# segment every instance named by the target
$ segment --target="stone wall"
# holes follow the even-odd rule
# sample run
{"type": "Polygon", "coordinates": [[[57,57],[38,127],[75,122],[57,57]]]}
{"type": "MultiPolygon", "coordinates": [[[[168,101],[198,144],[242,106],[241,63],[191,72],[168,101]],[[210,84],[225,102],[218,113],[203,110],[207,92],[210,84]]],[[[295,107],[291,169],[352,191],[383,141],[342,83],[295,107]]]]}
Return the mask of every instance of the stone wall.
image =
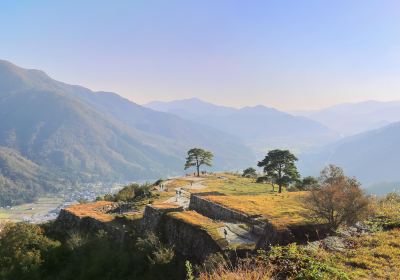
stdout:
{"type": "Polygon", "coordinates": [[[189,224],[182,221],[166,215],[165,218],[163,228],[163,237],[167,243],[175,248],[175,250],[185,257],[194,259],[200,262],[207,258],[211,254],[219,252],[223,250],[218,244],[206,231],[202,229],[189,224]]]}
{"type": "Polygon", "coordinates": [[[200,228],[184,222],[167,214],[171,213],[184,211],[182,207],[162,208],[152,205],[147,205],[145,209],[142,224],[142,232],[151,231],[153,232],[165,242],[171,246],[173,246],[176,252],[185,257],[194,259],[197,261],[202,261],[210,254],[222,251],[222,249],[214,239],[204,230],[200,228]]]}
{"type": "Polygon", "coordinates": [[[211,201],[199,194],[192,194],[190,200],[189,209],[197,212],[212,219],[224,221],[229,222],[240,222],[245,223],[249,225],[251,229],[251,233],[258,236],[263,235],[265,231],[264,229],[267,225],[267,223],[259,219],[259,217],[253,217],[218,204],[211,201]]]}
{"type": "Polygon", "coordinates": [[[305,242],[319,239],[322,235],[323,237],[326,232],[324,225],[312,224],[296,225],[283,228],[278,230],[275,226],[259,217],[255,217],[244,214],[213,202],[204,197],[204,194],[192,194],[191,196],[189,208],[196,211],[201,214],[210,218],[223,221],[245,223],[250,226],[250,231],[254,236],[258,238],[257,244],[257,248],[267,248],[272,245],[281,244],[281,245],[288,244],[292,242],[305,242]]]}
{"type": "Polygon", "coordinates": [[[100,230],[104,230],[105,228],[105,224],[101,222],[90,217],[79,217],[73,214],[69,211],[66,209],[61,209],[61,210],[58,217],[56,221],[57,226],[65,231],[81,231],[96,232],[100,230]]]}
{"type": "Polygon", "coordinates": [[[151,231],[156,233],[160,231],[160,227],[161,225],[162,219],[165,215],[166,214],[170,212],[178,212],[183,211],[183,207],[180,206],[168,208],[161,208],[148,204],[150,205],[146,205],[142,221],[142,231],[151,231]]]}
{"type": "Polygon", "coordinates": [[[209,200],[199,194],[191,194],[190,200],[189,209],[197,212],[212,219],[225,221],[230,222],[237,222],[252,223],[251,218],[247,215],[220,205],[209,200]]]}
{"type": "Polygon", "coordinates": [[[79,217],[75,215],[66,209],[61,209],[60,213],[55,223],[55,228],[66,235],[67,238],[69,232],[80,232],[86,234],[95,234],[100,231],[104,231],[108,233],[114,240],[121,242],[128,236],[129,236],[128,231],[124,228],[123,224],[113,224],[109,222],[103,222],[96,219],[92,217],[87,216],[83,217],[79,217]]]}

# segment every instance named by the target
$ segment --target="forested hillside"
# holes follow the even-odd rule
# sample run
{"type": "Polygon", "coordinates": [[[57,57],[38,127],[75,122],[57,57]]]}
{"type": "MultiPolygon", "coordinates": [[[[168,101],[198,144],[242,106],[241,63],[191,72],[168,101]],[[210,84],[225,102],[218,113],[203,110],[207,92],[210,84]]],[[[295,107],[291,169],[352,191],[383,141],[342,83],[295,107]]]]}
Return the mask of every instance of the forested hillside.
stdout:
{"type": "Polygon", "coordinates": [[[5,191],[0,193],[0,201],[10,200],[6,197],[12,196],[12,202],[30,200],[34,194],[53,189],[52,177],[62,181],[61,186],[76,182],[92,182],[96,181],[111,182],[142,179],[150,179],[182,173],[183,168],[184,154],[188,148],[199,145],[215,151],[215,168],[240,168],[252,159],[252,153],[235,138],[211,128],[202,127],[168,114],[153,111],[135,104],[112,93],[95,93],[82,87],[69,85],[53,80],[41,71],[23,69],[5,61],[0,61],[0,146],[10,150],[8,157],[17,157],[14,161],[23,163],[17,173],[13,176],[3,170],[3,189],[8,191],[11,187],[19,190],[9,193],[5,191]],[[32,174],[40,171],[41,176],[29,176],[21,174],[32,174]]]}

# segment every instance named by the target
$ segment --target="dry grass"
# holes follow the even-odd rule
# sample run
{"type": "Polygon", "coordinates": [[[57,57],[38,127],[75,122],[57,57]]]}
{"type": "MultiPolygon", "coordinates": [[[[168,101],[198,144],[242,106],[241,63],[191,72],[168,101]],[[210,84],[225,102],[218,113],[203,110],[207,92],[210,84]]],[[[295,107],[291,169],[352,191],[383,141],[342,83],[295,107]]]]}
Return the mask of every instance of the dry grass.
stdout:
{"type": "Polygon", "coordinates": [[[247,196],[243,195],[221,196],[206,196],[206,198],[224,206],[249,215],[260,215],[273,224],[279,229],[289,225],[304,224],[311,221],[307,218],[308,210],[304,208],[304,199],[307,195],[307,192],[292,192],[290,193],[259,195],[251,195],[247,196]]]}
{"type": "Polygon", "coordinates": [[[373,206],[375,214],[375,221],[385,226],[389,226],[398,227],[400,226],[400,193],[390,193],[385,197],[378,199],[374,200],[373,206]]]}
{"type": "Polygon", "coordinates": [[[172,208],[173,209],[181,207],[177,204],[175,203],[166,203],[160,202],[156,202],[152,204],[150,204],[154,207],[160,209],[170,209],[172,208]]]}
{"type": "Polygon", "coordinates": [[[132,221],[134,221],[139,220],[143,218],[143,213],[139,212],[135,212],[131,213],[126,213],[121,216],[127,220],[132,221]]]}
{"type": "Polygon", "coordinates": [[[167,188],[173,190],[175,188],[183,187],[189,185],[191,185],[190,184],[192,180],[182,178],[179,178],[175,179],[168,180],[166,184],[167,188]]]}
{"type": "Polygon", "coordinates": [[[272,279],[271,274],[267,266],[263,265],[254,265],[248,262],[244,261],[244,262],[239,263],[237,267],[232,268],[224,264],[219,265],[210,273],[205,272],[201,273],[198,279],[201,280],[268,280],[272,279]]]}
{"type": "Polygon", "coordinates": [[[321,257],[334,266],[346,272],[354,279],[399,279],[400,271],[400,229],[396,229],[394,230],[380,232],[370,235],[366,235],[359,237],[355,237],[349,240],[350,242],[354,244],[354,248],[341,253],[332,253],[321,250],[319,253],[321,257]]]}
{"type": "Polygon", "coordinates": [[[218,229],[224,225],[222,223],[216,222],[211,219],[200,214],[194,211],[186,211],[182,212],[172,212],[167,215],[173,218],[177,219],[193,226],[201,229],[206,231],[211,237],[221,245],[227,245],[225,239],[219,234],[218,229]]]}
{"type": "Polygon", "coordinates": [[[271,193],[273,188],[271,184],[256,183],[254,179],[241,177],[242,176],[226,173],[220,173],[218,174],[212,175],[204,178],[202,184],[206,186],[206,188],[196,191],[197,192],[219,192],[228,195],[251,195],[271,193]]]}
{"type": "Polygon", "coordinates": [[[95,201],[97,202],[89,203],[72,205],[65,209],[67,211],[76,216],[81,218],[88,217],[95,219],[102,222],[110,222],[114,220],[115,216],[98,211],[98,208],[106,206],[111,205],[115,202],[103,201],[95,201]]]}

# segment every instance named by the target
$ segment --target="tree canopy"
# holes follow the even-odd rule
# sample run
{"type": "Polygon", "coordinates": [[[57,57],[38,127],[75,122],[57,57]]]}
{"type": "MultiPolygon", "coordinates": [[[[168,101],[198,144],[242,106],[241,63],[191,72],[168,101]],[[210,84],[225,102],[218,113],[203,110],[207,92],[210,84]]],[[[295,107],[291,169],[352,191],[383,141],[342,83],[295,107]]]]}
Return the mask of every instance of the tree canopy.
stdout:
{"type": "Polygon", "coordinates": [[[306,205],[312,212],[315,218],[326,221],[330,228],[334,230],[343,224],[352,225],[366,217],[369,212],[370,199],[366,196],[360,186],[360,184],[356,179],[347,177],[341,168],[333,165],[330,165],[322,170],[319,180],[319,188],[311,189],[311,195],[307,201],[306,205]]]}
{"type": "Polygon", "coordinates": [[[191,167],[196,167],[197,175],[198,177],[200,174],[200,166],[204,165],[208,166],[212,166],[212,162],[213,156],[212,152],[199,148],[193,148],[188,151],[188,155],[186,159],[185,168],[185,170],[191,167]]]}
{"type": "Polygon", "coordinates": [[[295,181],[298,180],[299,176],[295,163],[298,159],[291,152],[287,150],[281,150],[278,149],[269,151],[265,158],[262,161],[258,162],[258,166],[263,168],[263,170],[267,177],[273,181],[273,183],[278,184],[279,188],[279,193],[283,192],[282,191],[282,186],[286,186],[295,181]]]}
{"type": "Polygon", "coordinates": [[[244,170],[242,175],[243,177],[252,178],[257,178],[257,172],[255,168],[251,167],[248,168],[244,170]]]}
{"type": "Polygon", "coordinates": [[[300,179],[296,185],[297,189],[301,190],[302,191],[307,190],[311,190],[319,187],[319,183],[317,178],[310,176],[306,176],[308,177],[304,177],[301,181],[300,179]]]}

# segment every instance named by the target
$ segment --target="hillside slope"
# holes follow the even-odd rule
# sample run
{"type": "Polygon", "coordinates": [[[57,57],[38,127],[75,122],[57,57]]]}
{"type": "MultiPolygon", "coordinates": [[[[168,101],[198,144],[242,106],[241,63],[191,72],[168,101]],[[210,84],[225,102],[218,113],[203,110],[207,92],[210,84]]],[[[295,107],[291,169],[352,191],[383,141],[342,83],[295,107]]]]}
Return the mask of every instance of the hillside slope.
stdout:
{"type": "Polygon", "coordinates": [[[400,102],[398,101],[385,102],[375,101],[366,101],[364,102],[340,104],[320,110],[312,112],[301,112],[298,114],[306,116],[311,119],[315,120],[336,131],[345,136],[355,135],[355,134],[364,132],[370,130],[379,128],[394,122],[400,121],[400,102]]]}
{"type": "MultiPolygon", "coordinates": [[[[251,152],[235,138],[213,129],[196,125],[172,115],[153,111],[135,104],[112,93],[95,93],[82,87],[68,85],[51,79],[43,71],[23,69],[4,61],[0,61],[0,147],[11,149],[25,159],[46,172],[69,182],[84,181],[101,181],[105,182],[144,179],[151,179],[182,173],[185,152],[191,147],[199,146],[212,150],[215,154],[215,168],[240,168],[253,160],[251,152]]],[[[27,190],[29,183],[22,176],[20,185],[27,190]]],[[[16,180],[2,173],[1,175],[12,182],[16,180]]]]}
{"type": "Polygon", "coordinates": [[[400,165],[400,122],[381,128],[346,138],[332,145],[328,146],[313,154],[306,154],[300,157],[300,164],[303,174],[309,174],[316,175],[321,168],[328,164],[335,164],[344,168],[346,173],[357,178],[367,186],[371,184],[385,182],[400,182],[400,174],[397,169],[400,165]]]}

